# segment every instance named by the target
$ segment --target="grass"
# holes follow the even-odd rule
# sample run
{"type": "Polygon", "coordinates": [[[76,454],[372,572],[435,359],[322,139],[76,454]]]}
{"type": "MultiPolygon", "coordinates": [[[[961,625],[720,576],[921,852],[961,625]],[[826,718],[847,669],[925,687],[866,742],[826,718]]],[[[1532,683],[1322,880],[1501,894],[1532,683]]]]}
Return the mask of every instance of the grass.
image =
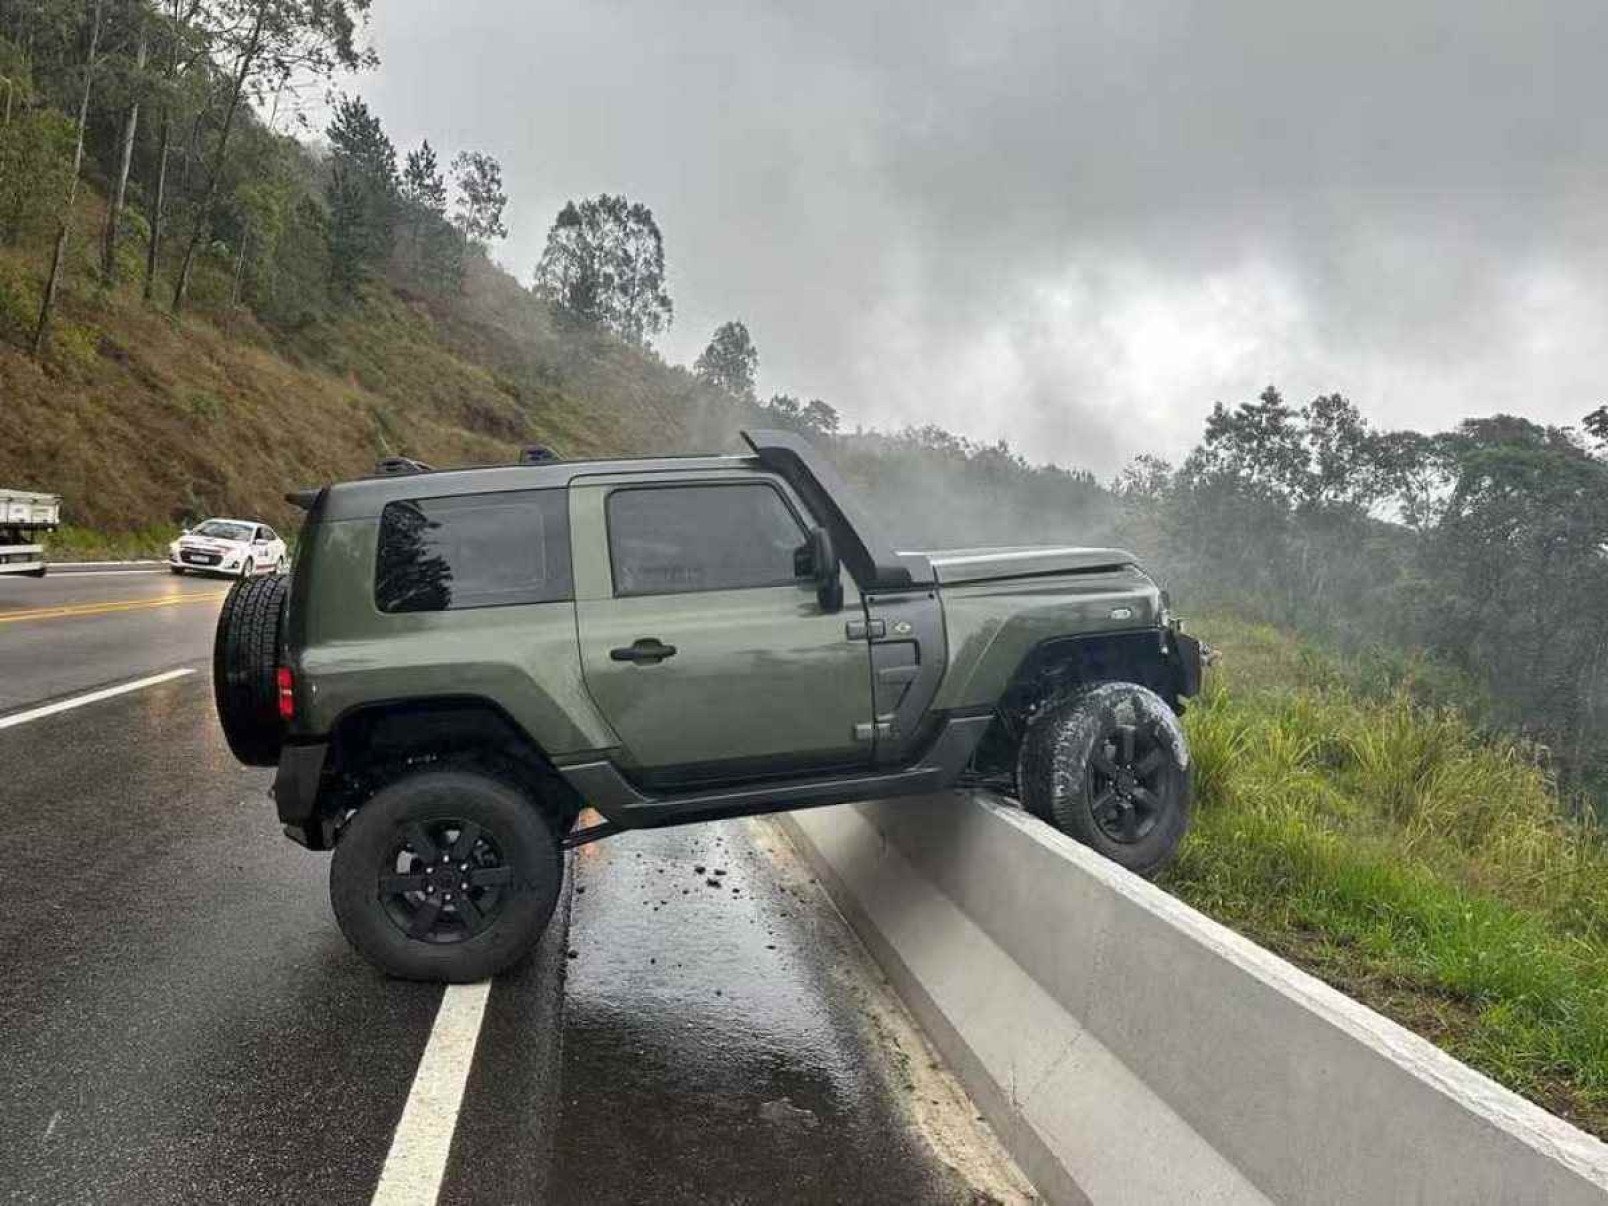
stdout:
{"type": "Polygon", "coordinates": [[[161,525],[157,524],[130,531],[107,532],[70,525],[63,526],[50,533],[46,539],[49,559],[53,562],[154,559],[166,557],[168,544],[180,534],[180,525],[161,525]]]}
{"type": "Polygon", "coordinates": [[[1477,729],[1460,710],[1418,702],[1411,678],[1383,685],[1368,665],[1315,653],[1278,630],[1218,619],[1200,626],[1226,656],[1186,719],[1196,762],[1198,804],[1194,828],[1163,885],[1182,898],[1420,1033],[1505,1085],[1601,1136],[1608,1137],[1608,846],[1593,826],[1564,818],[1540,750],[1477,729]]]}

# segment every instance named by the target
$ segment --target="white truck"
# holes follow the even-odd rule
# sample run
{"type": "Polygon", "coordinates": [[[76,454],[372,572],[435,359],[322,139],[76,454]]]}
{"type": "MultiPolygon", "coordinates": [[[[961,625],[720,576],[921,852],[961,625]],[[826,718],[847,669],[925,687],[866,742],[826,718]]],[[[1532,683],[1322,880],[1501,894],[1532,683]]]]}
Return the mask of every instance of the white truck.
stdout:
{"type": "Polygon", "coordinates": [[[41,578],[47,573],[43,546],[38,542],[42,534],[57,527],[60,521],[60,496],[52,494],[0,488],[0,575],[23,574],[41,578]]]}

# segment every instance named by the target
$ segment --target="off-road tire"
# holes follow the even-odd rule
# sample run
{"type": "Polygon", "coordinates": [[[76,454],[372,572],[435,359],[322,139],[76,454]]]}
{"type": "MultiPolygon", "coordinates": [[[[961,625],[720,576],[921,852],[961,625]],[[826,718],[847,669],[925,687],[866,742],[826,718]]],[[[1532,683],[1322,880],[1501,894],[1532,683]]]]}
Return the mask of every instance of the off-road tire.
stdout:
{"type": "Polygon", "coordinates": [[[213,657],[213,681],[216,709],[227,741],[236,758],[249,765],[270,766],[278,762],[285,726],[279,715],[275,674],[281,649],[288,581],[281,576],[241,579],[230,588],[221,609],[215,633],[213,657]]]}
{"type": "Polygon", "coordinates": [[[1154,876],[1170,861],[1188,828],[1192,786],[1183,740],[1163,699],[1134,683],[1100,683],[1049,705],[1033,720],[1019,750],[1017,774],[1019,796],[1024,807],[1059,830],[1129,870],[1146,877],[1154,876]],[[1130,764],[1145,766],[1145,776],[1120,780],[1107,771],[1124,769],[1120,751],[1125,740],[1144,753],[1130,756],[1130,764]],[[1143,809],[1145,820],[1124,836],[1121,832],[1143,809]],[[1139,803],[1130,795],[1141,788],[1155,804],[1139,803]]]}
{"type": "Polygon", "coordinates": [[[480,981],[512,966],[533,951],[556,907],[563,878],[563,849],[537,804],[517,785],[475,770],[426,768],[408,772],[380,788],[354,813],[337,842],[330,873],[331,900],[338,923],[351,945],[372,964],[392,976],[412,980],[459,983],[480,981]],[[410,937],[388,906],[379,877],[394,875],[397,844],[408,842],[409,826],[439,827],[459,822],[479,826],[511,872],[507,892],[477,934],[446,943],[410,937]]]}

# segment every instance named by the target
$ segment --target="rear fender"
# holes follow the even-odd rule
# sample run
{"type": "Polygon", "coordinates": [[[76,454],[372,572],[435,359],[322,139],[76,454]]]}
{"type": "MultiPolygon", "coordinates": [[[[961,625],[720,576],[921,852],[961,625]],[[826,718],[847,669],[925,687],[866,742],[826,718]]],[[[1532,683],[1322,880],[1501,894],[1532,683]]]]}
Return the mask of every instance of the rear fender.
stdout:
{"type": "Polygon", "coordinates": [[[286,746],[275,785],[276,805],[290,836],[314,849],[329,849],[345,816],[383,782],[409,768],[441,762],[471,763],[516,780],[565,832],[584,805],[572,787],[556,770],[546,751],[494,702],[478,697],[434,697],[365,705],[343,714],[332,728],[328,741],[286,746]]]}

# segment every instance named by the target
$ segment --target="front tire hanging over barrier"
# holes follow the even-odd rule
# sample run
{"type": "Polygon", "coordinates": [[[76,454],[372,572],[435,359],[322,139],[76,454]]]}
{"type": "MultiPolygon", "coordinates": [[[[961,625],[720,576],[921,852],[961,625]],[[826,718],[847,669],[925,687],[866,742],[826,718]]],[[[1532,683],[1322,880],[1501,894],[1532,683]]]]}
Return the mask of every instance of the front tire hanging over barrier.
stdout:
{"type": "Polygon", "coordinates": [[[1188,827],[1192,787],[1188,749],[1173,712],[1158,695],[1137,683],[1109,682],[1089,687],[1044,710],[1033,721],[1021,745],[1018,762],[1018,788],[1022,804],[1031,813],[1127,869],[1147,877],[1155,876],[1172,858],[1188,827]]]}

